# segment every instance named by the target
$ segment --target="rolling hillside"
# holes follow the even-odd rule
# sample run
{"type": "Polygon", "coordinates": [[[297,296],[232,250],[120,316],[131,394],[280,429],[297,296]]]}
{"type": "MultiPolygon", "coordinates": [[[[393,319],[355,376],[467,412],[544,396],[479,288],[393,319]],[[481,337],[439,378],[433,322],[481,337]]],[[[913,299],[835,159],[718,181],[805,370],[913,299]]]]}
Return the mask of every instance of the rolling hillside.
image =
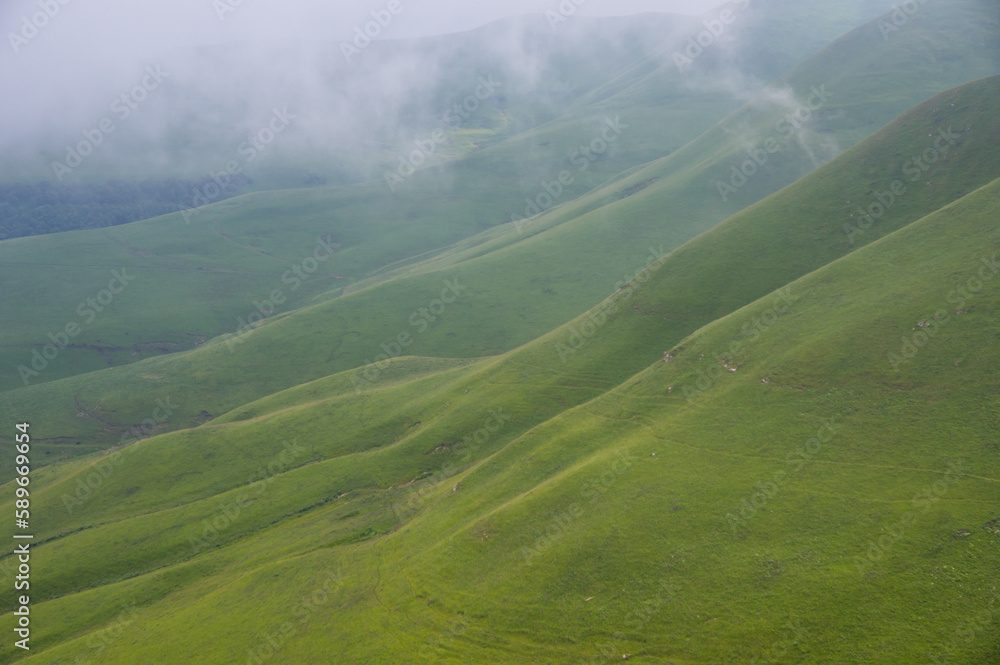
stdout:
{"type": "MultiPolygon", "coordinates": [[[[379,194],[381,184],[339,189],[256,194],[206,208],[188,224],[178,215],[110,230],[12,241],[0,245],[10,279],[21,290],[63,294],[59,303],[18,298],[4,357],[12,371],[4,374],[8,391],[0,396],[5,408],[42,422],[39,437],[52,443],[46,450],[60,457],[112,445],[154,409],[146,393],[193,395],[161,428],[188,427],[273,392],[373,361],[403,333],[414,334],[406,354],[471,358],[506,352],[584,312],[644,267],[651,255],[665,255],[728,216],[816,168],[814,146],[833,140],[840,150],[923,98],[933,74],[888,80],[873,102],[831,86],[869,86],[870,76],[857,73],[923,48],[927,57],[943,57],[958,46],[943,46],[930,36],[971,31],[984,36],[960,43],[976,52],[966,69],[942,68],[938,84],[942,89],[979,67],[987,71],[996,51],[982,50],[988,31],[976,13],[930,14],[928,20],[891,40],[882,40],[875,23],[852,32],[818,54],[723,123],[669,156],[613,176],[585,195],[562,202],[536,218],[522,220],[516,211],[519,183],[495,177],[490,165],[507,163],[520,151],[515,142],[486,149],[450,174],[414,175],[411,190],[390,198],[379,194]],[[792,88],[805,103],[826,81],[832,80],[826,105],[813,113],[794,142],[785,137],[788,107],[775,101],[792,88]],[[125,266],[137,277],[113,303],[113,314],[79,319],[78,304],[97,295],[113,271],[125,266]],[[67,323],[81,324],[81,334],[51,362],[35,359],[67,323]],[[441,295],[445,279],[465,287],[459,300],[442,317],[419,315],[441,295]],[[719,190],[755,154],[764,164],[733,194],[719,190]],[[95,369],[197,345],[196,350],[88,374],[95,369]],[[274,314],[259,329],[246,326],[259,310],[274,314]],[[327,253],[319,238],[340,246],[330,259],[312,260],[327,253]],[[280,235],[272,228],[275,215],[286,222],[280,235]],[[90,267],[74,266],[83,249],[90,267]],[[231,386],[231,371],[247,379],[231,386]],[[190,373],[193,366],[212,367],[214,371],[190,373]],[[469,238],[474,228],[494,226],[469,238]]],[[[928,110],[926,126],[936,131],[946,117],[985,137],[990,130],[971,105],[928,110]]],[[[976,170],[980,156],[962,162],[947,190],[933,189],[943,202],[986,182],[993,170],[976,170]]],[[[677,328],[683,334],[749,301],[739,298],[677,328]]],[[[840,219],[824,231],[834,249],[822,258],[827,261],[848,248],[840,219]]],[[[642,145],[652,124],[622,130],[621,145],[642,145]]],[[[854,214],[848,201],[866,199],[874,177],[842,198],[844,215],[854,214]]],[[[854,239],[861,244],[879,236],[881,224],[854,239]]],[[[590,116],[596,132],[607,129],[603,113],[590,116]]],[[[986,149],[988,144],[966,139],[961,149],[986,149]]],[[[880,163],[887,171],[902,165],[894,158],[880,163]]],[[[903,213],[907,199],[891,210],[890,217],[903,213]]],[[[909,141],[917,155],[926,148],[916,139],[909,141]]]]}
{"type": "Polygon", "coordinates": [[[993,129],[997,77],[953,89],[915,108],[828,165],[676,250],[587,315],[515,350],[491,358],[455,360],[404,357],[382,364],[375,379],[358,391],[355,371],[334,374],[241,406],[194,429],[155,436],[104,458],[46,467],[37,474],[38,565],[47,571],[43,603],[35,607],[46,651],[18,662],[57,663],[80,657],[110,662],[232,662],[232,657],[294,663],[334,657],[340,662],[601,662],[613,658],[652,663],[843,662],[909,663],[948,652],[951,662],[986,663],[1000,655],[996,631],[965,629],[995,607],[997,551],[996,379],[998,282],[993,274],[1000,241],[995,212],[1000,199],[996,159],[985,140],[972,140],[972,125],[993,129]],[[904,160],[959,117],[970,121],[944,168],[918,183],[865,232],[848,241],[844,209],[830,199],[873,201],[904,174],[904,160]]]}
{"type": "MultiPolygon", "coordinates": [[[[1000,663],[1000,151],[1000,9],[993,0],[917,3],[911,13],[867,0],[830,3],[779,1],[728,5],[745,13],[684,68],[675,51],[702,21],[657,15],[550,30],[539,17],[502,21],[472,33],[378,44],[358,71],[331,75],[346,91],[353,76],[392,70],[414,53],[435,64],[465,55],[461,76],[413,94],[412,107],[366,118],[377,145],[324,159],[321,136],[293,169],[276,157],[261,178],[283,188],[303,173],[330,168],[354,173],[335,186],[263,191],[124,226],[1,241],[0,413],[31,425],[31,652],[0,642],[0,664],[53,665],[384,663],[635,663],[658,665],[1000,663]],[[449,130],[440,153],[390,187],[383,161],[435,119],[433,100],[450,99],[502,61],[512,82],[469,123],[449,130]],[[538,55],[545,68],[503,58],[506,40],[538,55]],[[397,111],[413,122],[382,136],[397,111]],[[589,39],[595,48],[577,62],[570,57],[589,39]]],[[[0,552],[1,605],[13,612],[19,559],[0,552]]],[[[0,511],[15,511],[14,463],[0,465],[0,511]]],[[[201,54],[224,62],[241,51],[221,46],[201,54]]]]}

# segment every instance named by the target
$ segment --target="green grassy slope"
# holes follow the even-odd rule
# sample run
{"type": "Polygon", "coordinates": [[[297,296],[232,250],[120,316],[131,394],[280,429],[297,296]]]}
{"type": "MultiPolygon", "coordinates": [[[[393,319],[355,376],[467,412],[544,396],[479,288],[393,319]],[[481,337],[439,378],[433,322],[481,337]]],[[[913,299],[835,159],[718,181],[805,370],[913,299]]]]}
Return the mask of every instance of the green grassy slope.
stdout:
{"type": "MultiPolygon", "coordinates": [[[[957,99],[961,110],[988,104],[989,96],[996,94],[997,79],[964,87],[917,109],[844,158],[671,255],[646,287],[617,296],[634,307],[624,309],[601,329],[599,334],[577,350],[573,330],[587,331],[587,318],[556,331],[517,353],[518,361],[496,373],[489,381],[500,386],[513,380],[530,380],[540,387],[563,392],[563,405],[577,403],[631,374],[696,327],[804,273],[848,251],[846,235],[831,232],[826,243],[816,243],[816,233],[830,223],[820,218],[803,227],[804,211],[849,186],[856,166],[887,152],[888,145],[905,154],[911,142],[919,143],[942,100],[957,99]],[[725,265],[711,262],[710,256],[732,256],[725,265]],[[734,283],[727,271],[734,270],[745,278],[734,283]],[[811,240],[813,253],[802,252],[800,246],[811,240]]],[[[358,374],[350,373],[297,388],[240,409],[218,422],[244,419],[325,397],[335,397],[354,387],[358,374]],[[324,393],[327,382],[338,388],[331,396],[324,393]]],[[[950,176],[969,187],[976,175],[989,172],[991,154],[985,141],[968,141],[954,149],[950,176]]],[[[948,188],[919,190],[904,208],[902,198],[895,224],[900,226],[963,193],[948,188]]],[[[141,375],[154,389],[133,398],[144,401],[148,412],[155,409],[154,397],[168,400],[181,413],[197,414],[197,406],[179,386],[163,386],[162,376],[141,375]]],[[[375,387],[394,382],[391,370],[375,370],[373,377],[375,387]]],[[[106,404],[126,404],[127,392],[110,392],[106,404]]],[[[218,356],[229,354],[224,345],[215,345],[218,356]]],[[[247,389],[235,386],[232,392],[239,398],[247,389]]],[[[872,229],[871,236],[886,230],[880,225],[872,229]]],[[[207,366],[219,365],[218,361],[202,363],[207,366]]]]}
{"type": "MultiPolygon", "coordinates": [[[[623,74],[625,90],[597,94],[568,116],[471,156],[458,167],[415,174],[395,196],[385,196],[385,183],[334,189],[257,194],[209,208],[184,225],[178,215],[118,229],[6,243],[0,249],[0,263],[10,315],[0,355],[0,386],[11,389],[183,349],[233,330],[275,291],[288,300],[277,308],[284,312],[312,302],[325,286],[327,299],[342,292],[343,286],[399,261],[409,262],[525,211],[524,196],[536,198],[567,168],[575,181],[555,203],[565,206],[546,219],[560,220],[631,193],[655,178],[659,199],[638,207],[631,200],[604,210],[604,219],[635,218],[636,232],[607,252],[609,231],[603,221],[573,240],[580,252],[567,255],[567,266],[589,265],[588,270],[539,275],[519,270],[523,282],[510,290],[546,315],[499,332],[486,353],[500,352],[536,336],[599,301],[650,245],[669,250],[748,204],[782,187],[932,92],[994,70],[996,50],[983,34],[990,8],[940,14],[926,7],[927,20],[883,41],[872,26],[850,34],[808,62],[787,80],[675,156],[654,163],[631,180],[620,181],[621,172],[652,156],[648,149],[667,131],[661,151],[688,141],[731,107],[731,95],[705,92],[702,106],[690,105],[689,81],[667,63],[649,73],[623,74]],[[872,78],[863,72],[884,62],[915,56],[952,61],[967,47],[962,69],[945,65],[931,73],[887,80],[871,105],[858,102],[872,78]],[[827,85],[832,96],[791,141],[780,122],[790,108],[772,102],[790,85],[805,102],[813,86],[827,85]],[[622,115],[627,128],[608,152],[581,172],[566,154],[603,131],[605,117],[622,115]],[[721,201],[718,188],[746,159],[744,148],[765,145],[768,139],[779,140],[779,151],[737,192],[721,201]],[[304,284],[287,272],[311,259],[318,236],[327,236],[344,247],[334,258],[319,265],[318,277],[304,284]],[[125,267],[136,277],[104,313],[80,304],[100,296],[113,270],[125,267]],[[49,333],[60,341],[67,324],[82,329],[49,363],[34,354],[55,354],[49,333]],[[618,186],[573,205],[572,197],[598,184],[618,178],[618,186]],[[22,293],[46,293],[46,299],[13,297],[22,293]],[[954,47],[945,35],[969,35],[954,47]],[[673,208],[665,230],[661,210],[673,208]],[[551,307],[551,292],[560,292],[559,305],[551,307]],[[281,232],[275,231],[274,218],[282,219],[281,232]]],[[[366,353],[359,348],[348,362],[362,363],[366,353]]],[[[532,232],[550,222],[538,220],[527,229],[532,232]]],[[[454,352],[437,349],[426,351],[434,356],[454,352]]]]}
{"type": "MultiPolygon", "coordinates": [[[[38,419],[42,435],[73,435],[96,447],[118,441],[121,430],[150,417],[156,398],[173,397],[179,408],[162,427],[188,427],[279,390],[376,359],[387,350],[412,355],[473,357],[503,352],[503,339],[526,340],[536,331],[536,320],[571,319],[573,292],[556,281],[558,274],[595,294],[610,291],[648,265],[648,246],[669,248],[682,242],[683,237],[650,234],[649,228],[674,190],[656,191],[658,184],[587,214],[578,214],[611,195],[600,191],[557,212],[573,222],[557,224],[547,231],[519,236],[513,228],[484,243],[407,270],[409,276],[270,321],[250,334],[207,344],[195,352],[4,394],[7,410],[38,419]],[[456,280],[468,289],[434,321],[414,327],[409,319],[441,294],[444,279],[456,280]],[[600,280],[593,267],[610,255],[618,255],[628,271],[600,280]],[[402,331],[414,341],[405,349],[393,346],[402,331]],[[572,252],[586,252],[588,262],[571,265],[572,252]],[[92,417],[79,418],[77,397],[92,417]],[[557,274],[552,258],[568,255],[557,274]],[[533,282],[544,268],[550,273],[546,281],[533,282]],[[228,378],[235,372],[243,378],[234,385],[228,378]]],[[[609,365],[618,368],[605,388],[626,377],[697,328],[852,250],[925,215],[1000,174],[1000,165],[988,139],[998,130],[996,116],[986,110],[995,106],[1000,78],[970,84],[926,102],[847,154],[778,195],[751,208],[671,255],[659,270],[654,285],[626,304],[642,315],[640,323],[623,333],[614,319],[598,333],[615,341],[608,346],[579,343],[567,327],[550,334],[529,354],[539,374],[603,375],[609,365]],[[928,149],[949,126],[960,137],[925,174],[934,184],[911,183],[902,171],[907,161],[928,149]],[[901,176],[908,188],[878,221],[863,232],[844,233],[859,205],[869,206],[901,176]]],[[[350,377],[363,387],[380,378],[376,371],[350,377]]],[[[648,176],[640,172],[613,186],[619,191],[648,176]]],[[[661,180],[685,180],[685,173],[661,180]]]]}
{"type": "MultiPolygon", "coordinates": [[[[969,665],[1000,660],[996,627],[998,484],[997,439],[1000,158],[996,153],[1000,76],[952,89],[914,108],[825,166],[772,196],[765,195],[813,167],[808,151],[834,134],[848,144],[870,133],[902,99],[930,95],[913,80],[880,81],[869,106],[853,98],[825,108],[799,147],[786,146],[728,202],[719,200],[714,175],[775,128],[776,106],[758,100],[695,142],[662,160],[608,177],[609,182],[518,229],[507,226],[469,237],[474,211],[454,200],[432,238],[404,226],[404,210],[435,219],[442,180],[384,204],[364,229],[341,223],[342,252],[280,312],[245,337],[208,340],[193,351],[4,392],[0,411],[33,420],[36,435],[72,437],[35,453],[107,448],[124,432],[160,435],[78,461],[37,467],[33,480],[35,641],[32,656],[0,644],[0,663],[237,662],[316,662],[601,662],[626,659],[642,663],[911,663],[944,658],[969,665]],[[456,279],[467,289],[421,332],[409,321],[456,279]],[[412,334],[404,357],[356,370],[391,346],[401,330],[412,334]],[[759,201],[689,243],[701,223],[743,206],[740,196],[759,201]],[[673,251],[646,272],[649,245],[673,251]],[[869,226],[857,209],[887,207],[869,226]],[[598,308],[559,326],[614,290],[598,308]]],[[[265,295],[296,252],[311,251],[327,204],[357,215],[374,189],[258,195],[205,211],[190,239],[169,241],[151,224],[24,245],[9,273],[23,293],[44,293],[60,282],[69,310],[88,292],[64,274],[41,279],[23,267],[64,253],[100,275],[132,255],[152,286],[121,294],[136,312],[162,302],[150,318],[108,317],[98,339],[124,347],[137,329],[182,335],[227,317],[248,283],[265,295]],[[274,232],[273,218],[289,209],[298,221],[284,234],[274,232]],[[200,267],[213,281],[164,277],[200,267]]],[[[963,25],[977,50],[988,27],[956,5],[947,16],[924,6],[906,48],[963,25]]],[[[940,79],[961,78],[948,43],[922,51],[890,51],[900,33],[850,66],[918,53],[941,55],[940,79]]],[[[830,70],[822,59],[809,62],[789,79],[800,93],[831,72],[858,89],[877,77],[830,70]]],[[[830,47],[841,54],[863,52],[871,25],[830,47]]],[[[4,606],[12,606],[12,556],[0,557],[4,606]]],[[[497,213],[520,184],[510,181],[490,204],[497,213]]],[[[505,162],[503,145],[476,155],[505,162]]]]}
{"type": "Polygon", "coordinates": [[[107,662],[230,662],[287,627],[270,662],[525,662],[526,657],[555,662],[607,659],[605,649],[639,662],[914,662],[955,644],[951,663],[989,662],[1000,645],[986,629],[956,643],[955,632],[986,611],[995,592],[996,532],[983,527],[997,517],[998,482],[995,440],[998,273],[980,269],[1000,253],[1000,180],[791,283],[788,308],[777,291],[684,338],[670,363],[656,362],[612,390],[565,410],[558,390],[543,399],[529,382],[517,385],[512,368],[529,367],[527,349],[355,396],[342,381],[192,431],[165,435],[134,446],[128,473],[114,473],[67,518],[58,497],[73,485],[72,466],[47,470],[38,498],[48,539],[70,524],[85,528],[39,546],[35,561],[49,572],[36,618],[53,648],[21,662],[57,662],[83,655],[107,662]],[[278,473],[269,484],[243,481],[270,460],[278,473]],[[281,441],[302,437],[303,450],[282,461],[281,441]],[[105,632],[126,609],[129,626],[122,637],[105,632]],[[476,447],[457,445],[464,436],[491,429],[476,447]],[[893,368],[894,353],[910,359],[893,368]],[[499,407],[505,422],[489,420],[499,407]]]}
{"type": "MultiPolygon", "coordinates": [[[[183,661],[221,631],[232,644],[250,644],[274,629],[273,606],[304,597],[325,569],[340,574],[336,595],[311,612],[281,656],[292,663],[329,646],[315,634],[343,635],[343,658],[391,662],[405,652],[481,662],[519,662],[528,649],[556,662],[586,657],[606,640],[634,655],[694,662],[745,662],[783,641],[782,624],[793,619],[807,631],[799,646],[837,662],[869,662],[881,648],[897,663],[948,643],[948,623],[960,623],[970,594],[983,609],[990,569],[988,520],[996,474],[989,455],[996,343],[995,282],[986,281],[978,294],[955,295],[998,249],[996,182],[950,205],[993,165],[987,142],[967,134],[930,186],[916,189],[850,247],[843,229],[819,233],[844,218],[830,197],[870,188],[902,171],[896,155],[908,155],[940,121],[942,105],[988,130],[997,79],[966,85],[914,110],[840,159],[677,251],[642,288],[617,294],[620,306],[563,364],[558,344],[573,348],[573,323],[501,358],[466,363],[403,359],[384,369],[367,391],[355,393],[351,373],[333,376],[237,409],[197,429],[158,436],[106,460],[45,468],[36,477],[37,563],[48,571],[38,623],[59,627],[44,638],[66,643],[44,658],[96,656],[91,632],[115,620],[128,598],[149,613],[100,657],[130,658],[130,642],[160,644],[151,659],[183,661]],[[911,509],[936,528],[890,542],[889,551],[864,564],[868,543],[906,515],[910,497],[925,487],[941,500],[911,509]],[[781,471],[793,471],[795,485],[774,497],[752,511],[742,506],[781,471]],[[952,584],[901,625],[909,597],[945,574],[952,584]],[[830,417],[852,435],[842,448],[807,442],[830,417]],[[240,626],[213,624],[209,616],[249,599],[257,611],[240,626]],[[668,597],[684,609],[635,622],[638,604],[668,597]],[[818,624],[830,595],[858,613],[818,624]],[[398,642],[372,647],[371,626],[400,635],[398,642]],[[191,630],[192,640],[178,648],[159,631],[191,630]],[[896,370],[889,355],[911,356],[901,336],[922,348],[896,370]],[[941,533],[974,549],[939,551],[941,533]],[[792,465],[785,456],[804,444],[816,450],[792,465]],[[684,286],[697,264],[702,293],[684,286]],[[946,475],[948,462],[962,463],[960,483],[946,475]],[[294,560],[294,581],[274,561],[294,560]],[[541,629],[525,635],[516,628],[528,619],[541,629]],[[676,359],[650,365],[667,348],[676,359]],[[838,635],[851,635],[850,647],[838,647],[838,635]]],[[[962,647],[970,659],[994,647],[985,636],[962,647]]],[[[224,663],[228,650],[206,656],[224,663]]]]}
{"type": "MultiPolygon", "coordinates": [[[[256,308],[253,303],[271,300],[273,292],[280,292],[278,312],[292,311],[323,292],[327,298],[382,266],[444,246],[476,232],[493,222],[489,215],[490,197],[485,195],[477,204],[469,200],[440,200],[435,192],[420,193],[401,202],[382,196],[377,185],[328,190],[313,190],[249,195],[204,209],[188,221],[180,214],[110,229],[13,240],[0,244],[5,302],[10,304],[10,316],[4,321],[3,386],[8,389],[25,386],[19,366],[42,370],[26,376],[29,385],[131,361],[150,354],[189,349],[211,337],[236,330],[256,308]],[[62,349],[49,363],[32,365],[33,351],[41,352],[71,324],[79,326],[70,348],[62,349]],[[128,287],[115,298],[87,306],[86,298],[99,299],[115,271],[124,269],[128,287]]],[[[505,194],[498,189],[492,207],[502,209],[505,194]]]]}

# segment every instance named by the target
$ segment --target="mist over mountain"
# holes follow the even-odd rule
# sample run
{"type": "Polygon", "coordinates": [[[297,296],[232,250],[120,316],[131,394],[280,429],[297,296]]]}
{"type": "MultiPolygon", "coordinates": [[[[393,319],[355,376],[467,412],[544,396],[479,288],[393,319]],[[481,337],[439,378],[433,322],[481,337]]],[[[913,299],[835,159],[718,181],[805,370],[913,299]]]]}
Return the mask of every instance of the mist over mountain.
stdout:
{"type": "Polygon", "coordinates": [[[995,0],[771,0],[579,0],[288,2],[14,0],[1,6],[0,90],[0,408],[0,502],[12,548],[0,553],[0,600],[9,621],[0,662],[39,665],[405,663],[884,664],[1000,662],[1000,443],[1000,309],[1000,7],[995,0]]]}
{"type": "MultiPolygon", "coordinates": [[[[88,67],[82,71],[72,64],[43,71],[45,42],[24,44],[4,69],[5,84],[24,91],[17,104],[5,106],[2,125],[18,129],[2,136],[2,149],[19,159],[5,161],[4,178],[17,181],[94,182],[115,178],[197,178],[235,158],[252,175],[286,185],[305,184],[304,163],[328,182],[354,182],[372,177],[383,162],[437,128],[488,128],[505,138],[558,117],[595,84],[649,59],[672,71],[681,90],[716,87],[743,102],[807,54],[821,47],[848,24],[875,15],[877,4],[857,1],[849,10],[837,9],[837,19],[776,47],[770,16],[798,12],[793,4],[763,8],[742,1],[733,5],[734,20],[726,25],[711,13],[702,18],[657,13],[598,20],[555,8],[530,16],[509,18],[466,32],[440,38],[321,41],[283,34],[273,27],[244,28],[239,41],[179,47],[160,43],[133,53],[112,41],[110,56],[101,58],[91,52],[98,34],[78,43],[88,67]],[[448,111],[476,93],[480,77],[492,77],[499,84],[469,117],[448,117],[448,111]],[[294,117],[278,138],[263,144],[275,108],[294,117]],[[696,65],[682,77],[675,57],[686,50],[698,54],[696,65]],[[717,31],[707,49],[690,44],[708,27],[717,31]],[[298,171],[297,180],[277,174],[298,171]]],[[[71,18],[68,7],[52,20],[54,31],[71,18]]],[[[387,27],[386,33],[409,16],[404,7],[387,27]]],[[[222,27],[241,16],[223,14],[222,27]]],[[[43,28],[37,40],[50,37],[43,28]]]]}

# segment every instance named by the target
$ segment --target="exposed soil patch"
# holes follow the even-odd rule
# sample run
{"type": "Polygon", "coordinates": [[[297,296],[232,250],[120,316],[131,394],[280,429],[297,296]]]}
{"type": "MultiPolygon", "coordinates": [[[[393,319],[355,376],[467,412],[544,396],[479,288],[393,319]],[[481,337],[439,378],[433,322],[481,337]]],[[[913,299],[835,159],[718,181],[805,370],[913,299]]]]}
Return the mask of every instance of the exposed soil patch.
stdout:
{"type": "Polygon", "coordinates": [[[658,180],[658,178],[654,178],[628,188],[624,190],[620,193],[619,198],[622,199],[629,197],[643,190],[658,180]]]}

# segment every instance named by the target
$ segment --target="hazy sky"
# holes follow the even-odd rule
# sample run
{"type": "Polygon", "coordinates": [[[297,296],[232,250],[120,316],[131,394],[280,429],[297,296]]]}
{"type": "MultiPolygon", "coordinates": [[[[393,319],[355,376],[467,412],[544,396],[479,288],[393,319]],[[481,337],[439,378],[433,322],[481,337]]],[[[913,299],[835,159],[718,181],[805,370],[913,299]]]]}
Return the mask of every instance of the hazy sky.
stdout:
{"type": "MultiPolygon", "coordinates": [[[[0,85],[5,103],[0,106],[0,148],[34,136],[62,143],[61,128],[75,135],[108,114],[110,100],[146,78],[147,67],[170,63],[168,84],[198,82],[192,46],[239,41],[249,57],[237,62],[214,62],[203,82],[218,82],[210,92],[225,96],[227,85],[255,83],[266,93],[289,77],[288,68],[266,59],[272,51],[265,43],[336,44],[353,41],[356,29],[373,21],[373,12],[392,18],[378,36],[389,40],[467,31],[503,17],[551,12],[583,16],[618,16],[646,12],[698,14],[724,3],[717,0],[203,0],[0,0],[0,85]],[[385,11],[391,6],[398,10],[394,16],[385,11]]],[[[155,103],[143,106],[142,118],[152,120],[155,103]]],[[[156,93],[157,103],[166,102],[164,93],[156,93]]],[[[309,72],[297,71],[304,80],[309,72]]],[[[298,87],[308,90],[308,80],[298,87]]]]}
{"type": "MultiPolygon", "coordinates": [[[[0,67],[31,61],[43,57],[41,51],[57,52],[60,57],[96,61],[122,56],[131,58],[149,56],[165,47],[245,39],[349,40],[356,27],[371,19],[371,12],[385,9],[391,0],[363,0],[326,2],[316,0],[6,0],[0,3],[0,27],[4,36],[0,67]],[[21,33],[24,18],[38,13],[42,4],[60,9],[15,55],[8,33],[21,33]]],[[[575,12],[581,15],[623,15],[653,11],[697,14],[723,3],[716,0],[397,0],[403,9],[382,34],[388,38],[422,36],[467,30],[505,16],[554,11],[580,3],[575,12]]]]}
{"type": "Polygon", "coordinates": [[[199,0],[0,0],[0,90],[4,90],[3,135],[27,124],[45,122],[37,113],[72,115],[73,100],[84,100],[106,81],[113,88],[133,79],[146,66],[163,60],[174,61],[194,45],[224,42],[345,42],[354,39],[355,29],[372,20],[372,12],[384,12],[393,1],[402,7],[378,36],[389,39],[442,34],[471,29],[505,16],[542,13],[575,7],[578,15],[624,15],[650,11],[700,13],[720,4],[719,0],[199,0]]]}

